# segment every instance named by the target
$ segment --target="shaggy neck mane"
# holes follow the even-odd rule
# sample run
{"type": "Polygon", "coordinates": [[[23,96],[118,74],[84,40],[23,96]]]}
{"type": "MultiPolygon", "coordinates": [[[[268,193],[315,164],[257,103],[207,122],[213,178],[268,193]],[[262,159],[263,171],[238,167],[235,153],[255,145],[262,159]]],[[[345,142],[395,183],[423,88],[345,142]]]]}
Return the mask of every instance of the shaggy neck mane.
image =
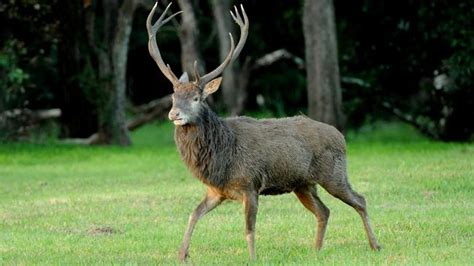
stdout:
{"type": "Polygon", "coordinates": [[[235,148],[235,138],[234,134],[225,121],[221,119],[207,106],[201,109],[197,123],[191,125],[177,126],[175,130],[175,140],[181,157],[193,174],[206,184],[219,188],[224,188],[227,182],[229,174],[227,173],[233,159],[235,148]]]}

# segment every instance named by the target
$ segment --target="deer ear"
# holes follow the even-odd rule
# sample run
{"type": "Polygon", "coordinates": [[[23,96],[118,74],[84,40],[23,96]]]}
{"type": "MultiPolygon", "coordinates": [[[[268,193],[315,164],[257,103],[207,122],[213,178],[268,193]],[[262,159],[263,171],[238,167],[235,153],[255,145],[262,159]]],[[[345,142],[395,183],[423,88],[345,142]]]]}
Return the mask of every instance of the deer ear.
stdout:
{"type": "Polygon", "coordinates": [[[189,78],[187,72],[185,72],[180,76],[179,81],[181,83],[187,83],[189,82],[189,78]]]}
{"type": "Polygon", "coordinates": [[[207,83],[204,88],[203,92],[203,96],[206,97],[213,93],[217,91],[222,81],[222,77],[220,77],[215,79],[214,79],[207,83]]]}

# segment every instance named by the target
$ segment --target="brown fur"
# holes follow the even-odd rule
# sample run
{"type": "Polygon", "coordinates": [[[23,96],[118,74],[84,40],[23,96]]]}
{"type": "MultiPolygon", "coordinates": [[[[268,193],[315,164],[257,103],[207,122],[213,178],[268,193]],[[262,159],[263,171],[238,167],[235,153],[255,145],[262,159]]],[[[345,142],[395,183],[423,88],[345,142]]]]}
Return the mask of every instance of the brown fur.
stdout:
{"type": "MultiPolygon", "coordinates": [[[[315,121],[303,116],[280,119],[268,119],[258,120],[247,117],[241,117],[221,119],[207,107],[201,112],[199,124],[176,127],[175,138],[181,157],[193,174],[207,185],[226,194],[239,195],[241,190],[254,190],[260,194],[279,194],[293,191],[299,187],[316,185],[318,181],[322,182],[330,176],[330,172],[334,166],[334,158],[341,158],[345,157],[344,138],[334,127],[315,121]]],[[[230,197],[230,199],[241,200],[241,197],[230,197]]]]}

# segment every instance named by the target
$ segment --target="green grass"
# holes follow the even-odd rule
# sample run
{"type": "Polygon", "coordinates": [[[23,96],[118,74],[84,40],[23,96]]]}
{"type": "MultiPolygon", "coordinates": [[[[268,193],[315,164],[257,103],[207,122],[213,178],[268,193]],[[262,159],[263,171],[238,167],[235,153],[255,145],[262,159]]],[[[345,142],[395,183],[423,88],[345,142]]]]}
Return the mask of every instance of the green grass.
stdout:
{"type": "MultiPolygon", "coordinates": [[[[177,251],[180,245],[189,214],[204,194],[206,188],[190,175],[179,158],[174,145],[170,122],[148,126],[133,134],[135,145],[129,148],[99,147],[82,147],[58,144],[0,144],[0,265],[23,264],[176,264],[177,251]]],[[[349,146],[348,150],[350,179],[354,189],[366,197],[374,229],[383,250],[375,253],[369,249],[361,221],[355,211],[320,189],[321,198],[332,211],[323,250],[317,252],[313,248],[316,221],[314,217],[302,207],[293,194],[274,197],[261,197],[257,225],[257,264],[346,264],[444,264],[449,265],[472,264],[474,241],[474,145],[431,142],[418,135],[410,128],[391,124],[380,124],[348,134],[349,146]]],[[[217,264],[247,264],[247,254],[241,204],[233,202],[220,206],[199,222],[191,243],[191,262],[198,265],[217,264]]]]}

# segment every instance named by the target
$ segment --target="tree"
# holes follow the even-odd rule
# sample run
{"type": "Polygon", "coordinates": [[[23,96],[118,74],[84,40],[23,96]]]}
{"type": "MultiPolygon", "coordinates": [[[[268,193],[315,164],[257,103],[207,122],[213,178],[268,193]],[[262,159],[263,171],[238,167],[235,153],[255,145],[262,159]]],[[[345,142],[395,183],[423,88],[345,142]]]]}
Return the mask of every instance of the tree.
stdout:
{"type": "Polygon", "coordinates": [[[199,34],[198,25],[195,15],[193,6],[190,0],[177,0],[178,3],[183,13],[180,15],[182,19],[179,28],[179,35],[181,47],[181,62],[183,73],[186,72],[189,74],[194,73],[193,66],[195,60],[199,64],[197,65],[199,73],[204,73],[204,62],[201,58],[199,50],[198,39],[199,34]]]}
{"type": "Polygon", "coordinates": [[[332,0],[305,0],[303,10],[303,28],[305,43],[305,50],[307,81],[308,105],[308,115],[312,118],[333,125],[343,132],[344,129],[344,116],[342,110],[342,98],[341,94],[338,62],[335,20],[334,9],[332,0]]]}
{"type": "Polygon", "coordinates": [[[98,101],[99,121],[98,142],[109,144],[116,144],[125,146],[131,144],[131,141],[126,123],[125,108],[126,92],[126,72],[128,49],[129,42],[135,10],[143,4],[142,0],[123,0],[119,5],[119,1],[111,0],[102,0],[102,1],[92,1],[87,14],[86,24],[89,42],[96,56],[98,67],[98,77],[101,92],[98,101]],[[99,10],[103,11],[101,23],[96,23],[96,18],[99,10]],[[95,39],[97,35],[101,38],[99,40],[95,39]],[[97,8],[100,2],[101,9],[97,8]]]}

